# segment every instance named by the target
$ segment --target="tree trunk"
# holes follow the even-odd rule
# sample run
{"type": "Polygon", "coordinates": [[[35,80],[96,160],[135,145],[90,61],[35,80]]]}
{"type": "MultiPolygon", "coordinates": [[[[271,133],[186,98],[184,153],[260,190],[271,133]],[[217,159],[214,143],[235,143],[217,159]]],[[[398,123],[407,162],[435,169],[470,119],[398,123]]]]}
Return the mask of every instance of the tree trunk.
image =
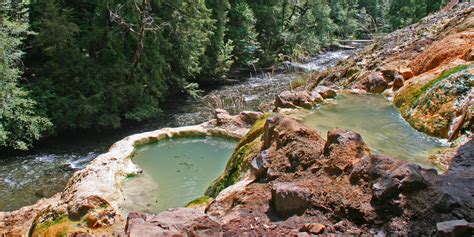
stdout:
{"type": "Polygon", "coordinates": [[[141,21],[140,30],[138,35],[139,41],[136,49],[135,52],[132,63],[132,68],[129,76],[130,81],[133,77],[134,72],[139,63],[141,59],[142,52],[144,47],[145,34],[147,25],[148,17],[148,4],[149,4],[148,0],[143,0],[141,12],[141,21]]]}

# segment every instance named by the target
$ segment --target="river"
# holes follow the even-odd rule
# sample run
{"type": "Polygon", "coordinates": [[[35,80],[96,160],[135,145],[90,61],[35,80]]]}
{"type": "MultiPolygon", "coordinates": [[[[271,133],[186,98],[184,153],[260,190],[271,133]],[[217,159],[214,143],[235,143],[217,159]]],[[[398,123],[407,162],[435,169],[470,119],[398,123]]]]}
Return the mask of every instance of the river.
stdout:
{"type": "MultiPolygon", "coordinates": [[[[157,118],[138,125],[129,126],[118,131],[70,136],[63,135],[57,138],[49,139],[28,152],[18,155],[0,155],[0,211],[11,211],[34,203],[41,198],[49,197],[62,190],[75,170],[83,168],[92,160],[100,154],[105,152],[113,143],[128,135],[141,132],[159,129],[165,127],[175,127],[198,124],[211,119],[213,108],[222,108],[227,110],[231,113],[237,113],[244,110],[255,110],[267,103],[271,102],[276,94],[288,89],[292,80],[299,76],[294,70],[287,70],[280,73],[260,72],[243,77],[239,76],[235,82],[208,90],[198,99],[189,97],[168,99],[164,104],[163,113],[157,118]]],[[[302,63],[288,63],[288,68],[298,68],[302,70],[322,70],[334,65],[340,60],[349,57],[354,51],[333,51],[321,54],[302,63]]]]}

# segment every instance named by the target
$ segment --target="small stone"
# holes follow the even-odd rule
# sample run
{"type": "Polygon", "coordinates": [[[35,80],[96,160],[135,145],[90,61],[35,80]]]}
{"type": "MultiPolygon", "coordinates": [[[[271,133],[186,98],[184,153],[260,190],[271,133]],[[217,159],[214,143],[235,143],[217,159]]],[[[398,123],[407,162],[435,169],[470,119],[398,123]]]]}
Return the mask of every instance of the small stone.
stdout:
{"type": "Polygon", "coordinates": [[[440,222],[436,224],[437,228],[437,235],[440,236],[468,236],[473,233],[472,232],[474,228],[473,227],[473,223],[469,223],[465,220],[464,219],[460,220],[453,220],[444,222],[440,222]]]}
{"type": "Polygon", "coordinates": [[[474,48],[472,48],[470,49],[466,52],[464,56],[464,60],[469,61],[474,61],[474,48]]]}
{"type": "Polygon", "coordinates": [[[411,69],[412,68],[406,67],[401,67],[399,71],[399,72],[402,76],[405,79],[403,80],[407,80],[413,77],[414,75],[411,69]]]}
{"type": "Polygon", "coordinates": [[[304,231],[313,234],[319,234],[323,233],[325,229],[325,225],[318,223],[308,223],[310,224],[305,224],[301,229],[300,231],[304,231]]]}
{"type": "Polygon", "coordinates": [[[393,89],[396,90],[404,86],[404,79],[401,75],[397,75],[399,76],[396,76],[393,82],[393,89]]]}
{"type": "Polygon", "coordinates": [[[319,86],[315,88],[312,93],[315,92],[320,94],[324,99],[333,98],[337,96],[337,95],[336,91],[328,87],[324,86],[319,86]]]}

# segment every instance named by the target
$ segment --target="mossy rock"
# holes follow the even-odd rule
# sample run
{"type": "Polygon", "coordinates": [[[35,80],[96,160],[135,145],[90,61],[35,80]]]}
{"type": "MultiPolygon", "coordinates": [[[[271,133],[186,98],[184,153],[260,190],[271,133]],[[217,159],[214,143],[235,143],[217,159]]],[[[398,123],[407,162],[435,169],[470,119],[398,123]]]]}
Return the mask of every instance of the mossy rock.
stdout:
{"type": "Polygon", "coordinates": [[[462,109],[458,105],[468,96],[472,86],[473,77],[471,73],[466,71],[473,66],[465,65],[461,65],[445,71],[437,77],[424,84],[413,84],[404,89],[404,91],[395,98],[394,103],[400,110],[401,114],[407,121],[411,125],[418,130],[437,137],[447,138],[448,136],[451,124],[455,117],[462,113],[462,109]]]}
{"type": "Polygon", "coordinates": [[[208,206],[214,199],[212,197],[206,196],[202,196],[188,203],[185,207],[192,208],[198,208],[208,206]]]}
{"type": "Polygon", "coordinates": [[[264,131],[264,127],[267,119],[272,115],[268,113],[261,116],[254,124],[250,130],[240,141],[230,159],[223,174],[210,185],[206,191],[204,195],[211,197],[215,197],[223,190],[239,181],[250,168],[250,160],[256,156],[259,152],[262,144],[261,137],[264,131]]]}

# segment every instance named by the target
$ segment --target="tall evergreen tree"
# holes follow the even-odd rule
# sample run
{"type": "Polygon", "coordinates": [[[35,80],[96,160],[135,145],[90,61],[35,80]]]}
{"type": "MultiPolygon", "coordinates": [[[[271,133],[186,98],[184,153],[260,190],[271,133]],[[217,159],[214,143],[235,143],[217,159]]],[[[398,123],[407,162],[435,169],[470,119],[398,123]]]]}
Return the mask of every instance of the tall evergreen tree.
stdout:
{"type": "Polygon", "coordinates": [[[31,85],[38,99],[51,118],[58,129],[109,128],[119,127],[124,119],[138,121],[150,118],[159,113],[160,102],[170,87],[184,90],[189,88],[186,78],[192,77],[200,72],[199,60],[209,40],[210,13],[202,1],[184,0],[152,0],[147,4],[131,1],[100,0],[94,1],[84,0],[71,3],[54,0],[36,1],[31,8],[34,15],[34,28],[39,34],[30,40],[36,47],[28,53],[28,60],[37,78],[31,85]],[[143,21],[147,21],[147,31],[143,38],[140,32],[143,21]],[[140,57],[136,57],[138,47],[142,47],[140,57]],[[148,12],[144,18],[143,13],[144,9],[148,12]]]}
{"type": "Polygon", "coordinates": [[[20,49],[22,42],[28,31],[26,2],[20,1],[1,1],[0,4],[1,9],[0,14],[0,147],[6,147],[25,150],[31,146],[33,142],[41,138],[50,129],[51,125],[50,121],[46,118],[38,114],[36,108],[36,102],[30,98],[29,92],[19,85],[19,79],[21,75],[21,57],[23,53],[20,49]]]}
{"type": "Polygon", "coordinates": [[[214,21],[213,33],[210,38],[210,43],[201,59],[201,63],[203,68],[202,74],[199,79],[204,82],[213,81],[218,81],[224,77],[229,70],[233,62],[232,57],[233,43],[230,39],[226,41],[227,25],[229,20],[228,15],[230,8],[230,4],[228,0],[206,0],[206,4],[209,9],[212,10],[212,18],[214,21]]]}
{"type": "Polygon", "coordinates": [[[256,20],[255,16],[252,10],[246,2],[242,0],[239,0],[232,3],[232,7],[229,13],[229,17],[230,19],[228,25],[229,30],[227,38],[233,41],[235,45],[233,53],[235,64],[239,66],[247,66],[255,65],[258,61],[258,54],[260,49],[260,45],[257,38],[258,35],[255,28],[256,20]]]}

